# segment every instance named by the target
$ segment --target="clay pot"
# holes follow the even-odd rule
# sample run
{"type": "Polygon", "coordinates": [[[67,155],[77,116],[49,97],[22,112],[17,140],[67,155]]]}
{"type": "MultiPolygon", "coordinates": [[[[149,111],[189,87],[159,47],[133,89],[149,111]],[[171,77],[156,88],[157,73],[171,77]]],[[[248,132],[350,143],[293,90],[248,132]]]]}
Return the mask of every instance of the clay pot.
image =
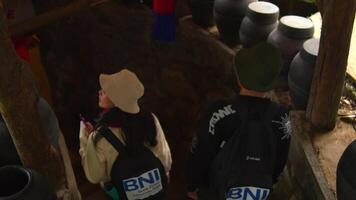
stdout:
{"type": "Polygon", "coordinates": [[[337,178],[336,182],[337,194],[337,199],[340,200],[347,200],[352,199],[356,197],[356,176],[355,172],[356,164],[356,140],[354,140],[346,149],[342,155],[339,161],[337,168],[337,178]]]}
{"type": "Polygon", "coordinates": [[[271,3],[262,1],[260,2],[254,2],[249,4],[246,12],[246,16],[243,19],[240,27],[239,34],[240,40],[243,46],[247,48],[266,40],[271,31],[275,29],[278,25],[279,9],[277,6],[271,3]]]}
{"type": "Polygon", "coordinates": [[[190,8],[192,15],[193,22],[205,28],[211,26],[215,25],[214,24],[213,10],[214,0],[188,0],[188,4],[190,8]]]}
{"type": "Polygon", "coordinates": [[[57,198],[53,189],[46,179],[35,171],[19,166],[13,165],[9,165],[0,168],[0,200],[56,200],[57,198]]]}
{"type": "Polygon", "coordinates": [[[219,30],[220,37],[222,41],[229,45],[236,45],[239,41],[239,31],[241,22],[245,15],[246,10],[249,4],[258,0],[215,0],[214,7],[214,15],[218,30],[219,30]]]}
{"type": "Polygon", "coordinates": [[[288,77],[288,83],[292,100],[296,109],[301,110],[305,110],[308,102],[309,94],[313,76],[314,72],[314,68],[315,66],[319,48],[319,39],[312,38],[306,41],[303,45],[301,50],[297,54],[292,61],[290,67],[288,77]]]}
{"type": "Polygon", "coordinates": [[[290,16],[285,16],[281,18],[278,25],[268,36],[267,41],[277,47],[281,51],[283,62],[283,68],[281,74],[285,79],[287,79],[289,68],[291,62],[294,57],[302,47],[304,42],[312,37],[314,33],[314,27],[313,22],[309,19],[300,16],[288,15],[290,16]]]}

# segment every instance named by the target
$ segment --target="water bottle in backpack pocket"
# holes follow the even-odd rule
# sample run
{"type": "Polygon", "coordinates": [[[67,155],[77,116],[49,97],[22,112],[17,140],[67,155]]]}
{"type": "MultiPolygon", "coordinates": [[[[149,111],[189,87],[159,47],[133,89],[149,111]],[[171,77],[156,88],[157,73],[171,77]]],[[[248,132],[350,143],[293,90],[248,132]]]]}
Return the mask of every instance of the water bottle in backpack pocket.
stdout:
{"type": "Polygon", "coordinates": [[[113,165],[111,171],[111,181],[118,192],[120,200],[165,200],[165,191],[167,184],[167,179],[164,167],[159,159],[146,147],[138,154],[134,156],[128,154],[124,146],[121,142],[108,128],[105,127],[100,130],[102,134],[113,146],[120,153],[113,165]]]}
{"type": "Polygon", "coordinates": [[[267,108],[265,113],[261,113],[261,115],[253,116],[246,111],[240,113],[241,121],[240,125],[218,153],[212,164],[210,178],[211,189],[218,200],[266,200],[273,185],[273,174],[276,151],[276,137],[270,125],[272,118],[271,109],[267,108]]]}
{"type": "Polygon", "coordinates": [[[119,200],[119,196],[117,191],[115,187],[111,184],[109,185],[107,185],[103,187],[104,192],[106,193],[108,197],[109,197],[113,200],[119,200]]]}

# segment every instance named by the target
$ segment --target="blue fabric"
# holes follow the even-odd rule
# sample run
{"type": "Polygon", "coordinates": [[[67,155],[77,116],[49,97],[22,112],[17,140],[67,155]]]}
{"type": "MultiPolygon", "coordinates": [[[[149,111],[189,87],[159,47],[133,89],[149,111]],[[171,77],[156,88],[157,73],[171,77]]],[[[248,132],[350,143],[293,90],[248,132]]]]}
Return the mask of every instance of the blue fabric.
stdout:
{"type": "Polygon", "coordinates": [[[154,39],[162,41],[171,41],[175,39],[175,15],[174,13],[170,14],[160,14],[154,13],[154,19],[152,29],[152,35],[154,39]]]}

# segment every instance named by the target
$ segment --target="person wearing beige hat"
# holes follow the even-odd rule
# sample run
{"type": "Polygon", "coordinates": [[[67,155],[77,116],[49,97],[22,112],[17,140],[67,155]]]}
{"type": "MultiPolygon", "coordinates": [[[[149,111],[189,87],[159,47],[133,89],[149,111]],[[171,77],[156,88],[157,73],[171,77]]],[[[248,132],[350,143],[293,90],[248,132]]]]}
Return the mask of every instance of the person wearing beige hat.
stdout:
{"type": "MultiPolygon", "coordinates": [[[[101,89],[99,92],[99,105],[104,111],[95,126],[88,122],[80,121],[80,153],[85,174],[88,180],[93,183],[100,183],[104,190],[112,189],[110,185],[113,173],[112,170],[116,160],[120,158],[120,153],[107,138],[106,132],[101,130],[109,130],[118,140],[120,144],[122,143],[125,150],[123,156],[133,157],[139,154],[148,148],[161,163],[168,178],[172,162],[171,153],[163,131],[157,117],[152,113],[140,107],[138,101],[144,95],[144,87],[136,75],[127,69],[124,69],[114,74],[101,74],[99,78],[101,89]]],[[[109,194],[112,199],[119,199],[111,194],[109,194]]],[[[120,195],[120,199],[127,199],[121,197],[120,195]]]]}

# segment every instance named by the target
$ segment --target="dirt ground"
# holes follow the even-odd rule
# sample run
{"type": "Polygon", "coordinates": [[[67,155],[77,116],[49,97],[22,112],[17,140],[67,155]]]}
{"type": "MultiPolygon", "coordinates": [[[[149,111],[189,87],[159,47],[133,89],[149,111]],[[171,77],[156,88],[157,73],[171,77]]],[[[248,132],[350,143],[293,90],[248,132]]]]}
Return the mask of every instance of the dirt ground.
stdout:
{"type": "Polygon", "coordinates": [[[349,144],[356,139],[356,104],[355,99],[353,99],[349,96],[342,96],[340,103],[340,106],[338,114],[339,116],[337,121],[336,126],[332,131],[325,133],[320,133],[316,134],[313,138],[313,145],[317,154],[322,169],[329,185],[329,187],[336,195],[336,175],[337,165],[340,158],[342,154],[349,144]]]}
{"type": "Polygon", "coordinates": [[[313,143],[314,147],[319,159],[321,167],[324,173],[329,185],[330,189],[336,194],[336,171],[338,162],[342,154],[346,148],[352,141],[356,139],[356,133],[352,125],[341,120],[338,120],[336,126],[334,130],[328,133],[324,133],[318,134],[318,136],[313,138],[313,143]]]}

